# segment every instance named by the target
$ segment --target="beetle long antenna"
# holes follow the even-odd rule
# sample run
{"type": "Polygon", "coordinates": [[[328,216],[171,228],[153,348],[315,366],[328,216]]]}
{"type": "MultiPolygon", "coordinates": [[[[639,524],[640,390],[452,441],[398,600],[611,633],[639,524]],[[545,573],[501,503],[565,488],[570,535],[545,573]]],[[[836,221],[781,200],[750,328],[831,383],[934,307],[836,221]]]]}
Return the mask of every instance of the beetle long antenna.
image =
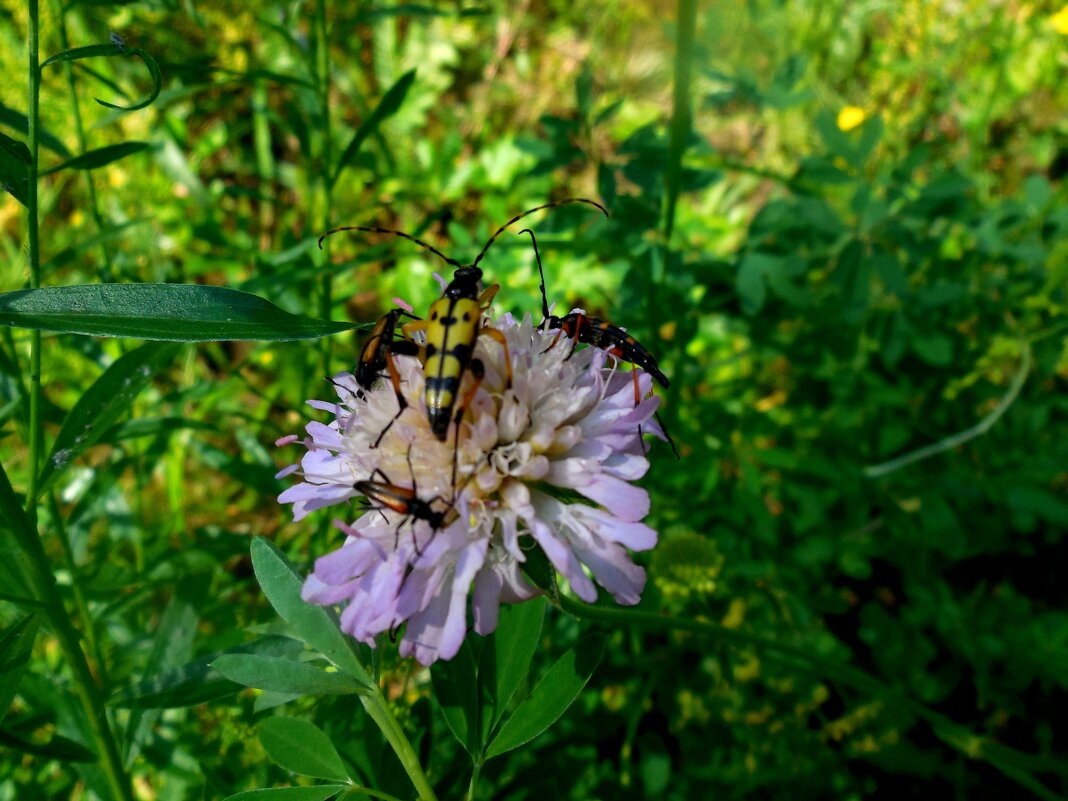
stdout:
{"type": "Polygon", "coordinates": [[[344,226],[329,230],[318,239],[318,247],[322,249],[322,243],[328,237],[336,233],[346,231],[357,231],[373,233],[382,233],[394,235],[410,240],[425,249],[435,254],[451,266],[456,267],[464,266],[457,261],[447,256],[439,250],[427,243],[402,231],[378,227],[352,226],[344,226]]]}
{"type": "Polygon", "coordinates": [[[534,232],[530,229],[523,229],[516,235],[525,233],[530,235],[538,267],[540,280],[540,288],[543,304],[543,320],[548,320],[550,315],[547,297],[545,281],[542,264],[534,232]]]}
{"type": "Polygon", "coordinates": [[[610,216],[606,208],[601,204],[586,198],[572,197],[537,206],[514,217],[495,231],[470,266],[477,267],[477,266],[497,237],[513,224],[523,218],[538,211],[571,203],[582,203],[590,205],[600,210],[606,217],[610,216]]]}

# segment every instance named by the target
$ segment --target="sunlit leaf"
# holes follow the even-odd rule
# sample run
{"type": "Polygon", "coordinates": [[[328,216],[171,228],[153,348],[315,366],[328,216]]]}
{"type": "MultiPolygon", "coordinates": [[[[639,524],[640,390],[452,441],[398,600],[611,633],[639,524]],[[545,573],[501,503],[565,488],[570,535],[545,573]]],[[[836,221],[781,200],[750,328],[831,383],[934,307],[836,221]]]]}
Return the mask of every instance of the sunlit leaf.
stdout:
{"type": "Polygon", "coordinates": [[[355,677],[367,686],[372,686],[371,679],[354,654],[347,637],[339,630],[336,620],[322,607],[305,602],[301,597],[303,579],[275,546],[264,538],[255,538],[252,543],[251,550],[254,570],[262,589],[277,613],[293,627],[306,641],[337,667],[355,677]]]}
{"type": "Polygon", "coordinates": [[[294,661],[282,658],[256,655],[225,655],[218,658],[211,666],[226,678],[248,687],[279,693],[306,695],[328,695],[351,694],[366,690],[366,685],[358,682],[346,673],[328,672],[308,663],[294,661]]]}
{"type": "Polygon", "coordinates": [[[344,169],[356,156],[365,140],[377,131],[384,120],[393,115],[399,110],[416,77],[416,69],[412,69],[401,76],[382,98],[378,104],[363,121],[341,155],[331,183],[336,183],[344,169]]]}
{"type": "Polygon", "coordinates": [[[316,319],[291,314],[257,296],[227,288],[187,284],[93,284],[23,290],[0,294],[0,324],[20,327],[94,336],[126,337],[155,340],[194,342],[238,340],[289,340],[315,338],[365,326],[316,319]]]}

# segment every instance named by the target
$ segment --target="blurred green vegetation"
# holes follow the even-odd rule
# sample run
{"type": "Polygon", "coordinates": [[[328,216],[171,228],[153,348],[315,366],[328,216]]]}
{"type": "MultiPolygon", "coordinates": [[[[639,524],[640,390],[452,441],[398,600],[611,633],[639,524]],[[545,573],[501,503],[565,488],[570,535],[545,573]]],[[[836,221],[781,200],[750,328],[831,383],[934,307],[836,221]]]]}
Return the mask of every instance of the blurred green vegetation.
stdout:
{"type": "MultiPolygon", "coordinates": [[[[1024,785],[1050,799],[1067,794],[1068,632],[1064,539],[1068,528],[1068,206],[1063,179],[1068,169],[1068,13],[1052,2],[707,2],[699,10],[690,63],[691,129],[673,111],[675,8],[665,3],[329,4],[325,52],[313,6],[289,2],[56,2],[42,7],[42,55],[119,36],[160,61],[164,92],[146,110],[124,113],[92,102],[132,103],[148,94],[148,74],[137,58],[48,67],[42,94],[45,169],[83,151],[139,140],[151,146],[94,171],[63,170],[41,182],[44,285],[114,281],[207,283],[249,290],[297,313],[371,321],[399,295],[420,308],[438,293],[432,257],[402,241],[333,238],[325,254],[314,243],[331,224],[377,224],[409,230],[463,259],[511,214],[560,196],[595,196],[613,210],[608,222],[570,206],[536,222],[551,298],[626,325],[673,377],[662,408],[684,458],[653,446],[651,523],[661,532],[642,609],[716,621],[867,671],[984,739],[958,743],[903,704],[857,691],[802,660],[677,632],[616,628],[586,695],[535,747],[486,765],[480,798],[730,798],[1005,797],[1024,785]],[[340,170],[328,171],[392,87],[399,103],[340,170]],[[666,179],[678,154],[677,205],[666,179]],[[931,454],[905,464],[893,461],[924,448],[931,454]]],[[[248,567],[249,536],[268,535],[303,566],[341,541],[324,514],[315,525],[289,523],[273,473],[290,459],[269,443],[304,426],[304,399],[330,396],[322,375],[351,366],[355,342],[344,336],[322,343],[223,343],[190,348],[140,396],[134,422],[118,426],[69,473],[45,529],[62,513],[71,553],[49,538],[65,593],[81,588],[93,618],[92,655],[108,691],[245,641],[275,625],[248,567]]],[[[139,799],[209,798],[295,781],[265,758],[253,726],[279,699],[224,691],[206,703],[135,715],[119,709],[139,799]]],[[[88,741],[53,641],[42,636],[4,731],[0,799],[84,798],[101,780],[78,747],[88,741]]],[[[465,762],[430,705],[429,677],[383,644],[380,669],[445,798],[466,790],[465,762]]],[[[410,786],[375,729],[348,700],[292,703],[286,713],[315,720],[378,789],[409,798],[410,786]]],[[[44,412],[50,438],[91,381],[130,345],[117,341],[46,335],[44,412]]],[[[0,346],[0,460],[17,485],[25,481],[22,373],[29,337],[5,328],[0,346]]],[[[16,112],[25,112],[25,8],[0,8],[0,131],[24,139],[16,112]]],[[[537,276],[527,238],[504,236],[482,266],[501,287],[497,310],[540,313],[537,276]]],[[[0,199],[0,290],[26,286],[22,205],[0,199]]],[[[541,665],[570,646],[589,625],[555,614],[547,622],[541,665]]],[[[0,604],[5,630],[20,616],[0,604]]]]}

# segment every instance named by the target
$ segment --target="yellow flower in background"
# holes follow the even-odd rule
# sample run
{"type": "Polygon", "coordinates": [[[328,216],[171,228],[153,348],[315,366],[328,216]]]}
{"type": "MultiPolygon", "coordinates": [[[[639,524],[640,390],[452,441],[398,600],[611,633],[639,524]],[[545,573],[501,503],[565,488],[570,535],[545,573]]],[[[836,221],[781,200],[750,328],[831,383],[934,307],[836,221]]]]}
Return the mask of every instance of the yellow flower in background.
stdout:
{"type": "Polygon", "coordinates": [[[842,108],[837,117],[837,124],[841,131],[850,131],[863,123],[866,118],[866,113],[862,108],[854,106],[847,106],[842,108]]]}
{"type": "Polygon", "coordinates": [[[1055,31],[1063,35],[1068,35],[1068,4],[1059,11],[1050,17],[1050,23],[1055,31]]]}

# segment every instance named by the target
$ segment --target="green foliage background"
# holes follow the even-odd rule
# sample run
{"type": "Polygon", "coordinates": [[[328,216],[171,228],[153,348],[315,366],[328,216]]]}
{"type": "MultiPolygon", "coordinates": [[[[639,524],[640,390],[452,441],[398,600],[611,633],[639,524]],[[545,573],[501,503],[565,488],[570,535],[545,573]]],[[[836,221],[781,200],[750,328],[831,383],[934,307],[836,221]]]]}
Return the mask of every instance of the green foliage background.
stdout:
{"type": "MultiPolygon", "coordinates": [[[[379,224],[413,231],[460,258],[472,255],[495,227],[520,210],[570,194],[601,198],[613,211],[608,222],[571,207],[536,221],[552,301],[604,315],[637,335],[673,379],[663,410],[684,458],[653,446],[651,524],[661,532],[641,610],[704,619],[797,649],[796,653],[676,631],[611,627],[602,665],[574,707],[531,747],[485,765],[478,798],[863,798],[884,795],[999,797],[1022,790],[1053,799],[1067,793],[1068,637],[1064,539],[1068,526],[1068,351],[1065,347],[1068,257],[1066,45],[1053,3],[760,1],[700,5],[692,45],[677,62],[675,8],[662,3],[327,4],[325,52],[313,4],[154,1],[44,3],[42,56],[119,35],[160,61],[164,91],[146,110],[124,113],[91,100],[128,104],[147,95],[147,73],[139,59],[107,59],[44,71],[42,167],[122,141],[149,145],[94,170],[62,169],[40,183],[44,283],[187,282],[240,288],[307,315],[370,322],[399,295],[422,308],[437,294],[436,261],[403,242],[335,238],[321,255],[314,240],[333,224],[379,224]],[[364,139],[345,169],[326,174],[371,115],[393,86],[400,105],[364,139]],[[844,664],[872,673],[895,692],[863,692],[841,678],[844,664]],[[688,64],[692,127],[671,95],[688,64]],[[964,728],[953,733],[918,716],[907,696],[964,728]],[[843,131],[844,107],[863,110],[863,123],[843,131]],[[893,461],[934,445],[926,459],[893,461]]],[[[269,536],[302,567],[341,542],[326,516],[294,526],[276,502],[275,470],[293,458],[270,443],[305,424],[304,399],[330,395],[322,375],[351,366],[355,340],[347,334],[316,342],[189,345],[61,482],[43,528],[71,609],[78,587],[92,622],[86,646],[109,693],[261,634],[282,634],[249,569],[249,536],[269,536]]],[[[117,711],[139,799],[221,798],[242,790],[304,782],[268,760],[254,728],[288,699],[215,685],[162,711],[117,711]]],[[[1,733],[0,798],[57,799],[102,792],[95,766],[83,761],[88,738],[53,639],[41,636],[1,733]]],[[[377,668],[444,799],[466,792],[469,769],[431,700],[431,679],[384,642],[377,668]]],[[[320,725],[369,786],[407,798],[412,790],[377,731],[350,698],[288,701],[282,712],[320,725]]],[[[48,335],[43,358],[48,442],[91,381],[131,346],[121,341],[48,335]]],[[[25,332],[4,328],[0,346],[0,459],[17,487],[25,484],[25,332]]],[[[22,140],[17,112],[25,112],[25,8],[0,8],[0,131],[22,140]]],[[[539,314],[537,275],[526,238],[504,236],[483,266],[502,286],[497,309],[539,314]]],[[[25,287],[24,207],[11,195],[0,201],[0,291],[25,287]]],[[[534,670],[542,671],[591,627],[551,610],[534,670]]],[[[0,621],[9,632],[21,616],[3,602],[0,621]]]]}

